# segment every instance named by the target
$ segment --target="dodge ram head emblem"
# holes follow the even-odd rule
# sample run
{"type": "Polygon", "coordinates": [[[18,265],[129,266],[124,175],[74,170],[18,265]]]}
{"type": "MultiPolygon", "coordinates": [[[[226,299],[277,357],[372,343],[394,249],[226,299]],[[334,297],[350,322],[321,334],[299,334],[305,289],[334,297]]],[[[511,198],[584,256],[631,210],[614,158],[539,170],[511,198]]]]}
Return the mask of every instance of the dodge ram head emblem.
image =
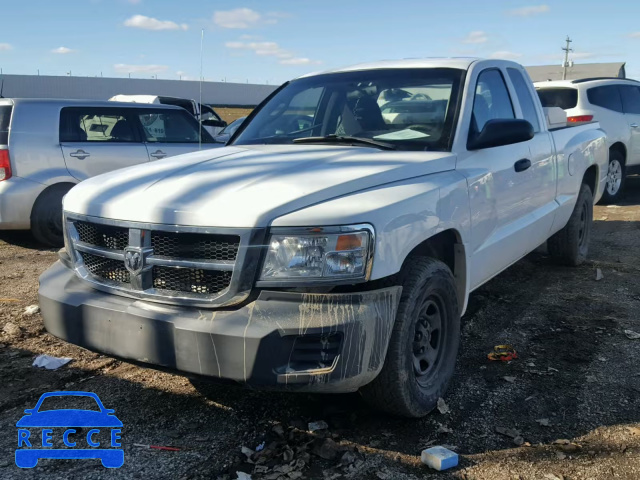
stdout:
{"type": "Polygon", "coordinates": [[[144,266],[144,258],[142,253],[139,249],[128,247],[125,250],[125,256],[124,261],[126,269],[133,275],[138,275],[143,270],[144,266]]]}

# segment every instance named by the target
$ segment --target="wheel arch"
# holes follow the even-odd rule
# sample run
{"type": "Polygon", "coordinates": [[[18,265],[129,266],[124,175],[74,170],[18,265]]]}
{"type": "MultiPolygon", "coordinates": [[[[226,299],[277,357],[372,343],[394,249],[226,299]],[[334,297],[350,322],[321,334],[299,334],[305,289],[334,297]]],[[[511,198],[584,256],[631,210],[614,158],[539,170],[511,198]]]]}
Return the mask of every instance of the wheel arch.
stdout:
{"type": "Polygon", "coordinates": [[[627,149],[626,145],[622,142],[618,141],[610,146],[609,150],[611,151],[609,152],[617,152],[621,154],[622,155],[624,164],[626,164],[627,158],[627,149]]]}
{"type": "Polygon", "coordinates": [[[583,176],[582,183],[587,184],[590,188],[594,198],[596,197],[599,175],[599,169],[597,165],[593,164],[587,168],[583,176]]]}
{"type": "Polygon", "coordinates": [[[403,263],[402,270],[415,256],[425,256],[437,259],[446,264],[454,275],[460,313],[463,314],[466,309],[467,297],[467,259],[464,245],[461,234],[458,230],[451,228],[440,232],[426,239],[413,248],[406,257],[403,263]]]}
{"type": "Polygon", "coordinates": [[[30,216],[30,220],[32,220],[36,207],[38,204],[40,199],[49,192],[56,190],[65,190],[67,192],[77,184],[70,182],[59,182],[61,183],[56,183],[52,185],[47,186],[36,198],[32,207],[30,216]]]}

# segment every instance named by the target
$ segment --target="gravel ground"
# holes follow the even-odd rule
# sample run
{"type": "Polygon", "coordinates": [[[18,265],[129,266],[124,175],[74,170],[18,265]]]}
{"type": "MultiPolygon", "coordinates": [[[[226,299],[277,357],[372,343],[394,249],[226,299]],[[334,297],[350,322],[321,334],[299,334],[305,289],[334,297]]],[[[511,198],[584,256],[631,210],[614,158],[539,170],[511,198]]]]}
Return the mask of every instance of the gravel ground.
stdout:
{"type": "Polygon", "coordinates": [[[541,251],[530,255],[471,295],[469,310],[463,319],[463,337],[456,377],[446,399],[450,413],[435,412],[422,420],[403,420],[382,415],[367,408],[357,395],[327,396],[257,392],[229,386],[210,385],[197,391],[185,378],[116,361],[61,342],[44,331],[40,314],[25,315],[25,307],[37,303],[37,276],[56,260],[56,252],[39,248],[26,233],[0,232],[0,428],[6,433],[0,437],[0,478],[185,478],[237,478],[236,471],[252,472],[252,478],[306,478],[407,479],[430,478],[488,479],[581,479],[640,478],[640,339],[629,339],[624,330],[640,331],[640,177],[628,180],[627,201],[612,207],[597,206],[589,261],[576,269],[555,266],[541,251]],[[96,392],[123,422],[124,467],[108,471],[97,461],[41,460],[35,470],[20,470],[14,465],[15,425],[25,408],[31,408],[44,391],[76,389],[96,392]],[[459,467],[439,474],[420,464],[419,452],[428,445],[447,445],[461,454],[459,467]],[[509,363],[489,362],[486,356],[494,344],[514,344],[520,358],[509,363]],[[44,353],[74,360],[56,372],[31,367],[34,356],[44,353]],[[175,446],[181,451],[158,451],[134,447],[134,443],[175,446]],[[306,432],[307,421],[325,420],[330,428],[313,433],[306,432]],[[242,454],[242,446],[254,449],[264,441],[265,448],[258,454],[242,454]],[[598,268],[604,277],[596,281],[598,268]]]}

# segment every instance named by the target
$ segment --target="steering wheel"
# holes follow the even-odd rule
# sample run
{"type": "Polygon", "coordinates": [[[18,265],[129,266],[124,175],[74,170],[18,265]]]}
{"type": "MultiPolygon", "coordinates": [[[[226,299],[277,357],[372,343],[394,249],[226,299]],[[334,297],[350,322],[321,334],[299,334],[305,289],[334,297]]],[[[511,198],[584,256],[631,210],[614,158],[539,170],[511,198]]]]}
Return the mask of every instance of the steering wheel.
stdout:
{"type": "Polygon", "coordinates": [[[411,101],[417,100],[428,101],[432,101],[431,97],[427,95],[422,93],[418,93],[410,98],[411,101]]]}

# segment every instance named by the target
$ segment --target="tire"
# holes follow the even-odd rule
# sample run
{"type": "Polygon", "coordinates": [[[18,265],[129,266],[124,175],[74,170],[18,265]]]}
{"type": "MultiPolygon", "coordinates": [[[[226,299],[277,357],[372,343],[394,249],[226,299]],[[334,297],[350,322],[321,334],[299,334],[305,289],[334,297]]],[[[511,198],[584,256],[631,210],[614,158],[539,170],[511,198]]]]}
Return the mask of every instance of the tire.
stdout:
{"type": "Polygon", "coordinates": [[[602,197],[599,203],[608,204],[616,203],[621,199],[623,195],[626,176],[626,168],[623,155],[619,151],[611,150],[609,156],[609,160],[606,186],[602,197]]]}
{"type": "Polygon", "coordinates": [[[369,384],[360,389],[360,393],[367,402],[375,408],[395,415],[415,418],[424,416],[435,408],[439,397],[443,396],[453,375],[458,351],[460,332],[460,317],[454,277],[449,268],[442,262],[428,257],[417,257],[410,260],[399,276],[403,289],[384,365],[379,375],[369,384]]]}
{"type": "Polygon", "coordinates": [[[35,239],[40,243],[47,246],[56,247],[62,247],[64,243],[63,239],[62,218],[62,198],[70,189],[72,185],[63,184],[65,185],[54,185],[43,192],[37,199],[32,210],[31,217],[31,232],[35,239]]]}
{"type": "Polygon", "coordinates": [[[560,263],[571,266],[577,266],[583,263],[587,256],[593,220],[593,195],[589,186],[582,183],[578,198],[570,219],[563,229],[559,231],[548,239],[548,249],[550,256],[560,263]]]}

